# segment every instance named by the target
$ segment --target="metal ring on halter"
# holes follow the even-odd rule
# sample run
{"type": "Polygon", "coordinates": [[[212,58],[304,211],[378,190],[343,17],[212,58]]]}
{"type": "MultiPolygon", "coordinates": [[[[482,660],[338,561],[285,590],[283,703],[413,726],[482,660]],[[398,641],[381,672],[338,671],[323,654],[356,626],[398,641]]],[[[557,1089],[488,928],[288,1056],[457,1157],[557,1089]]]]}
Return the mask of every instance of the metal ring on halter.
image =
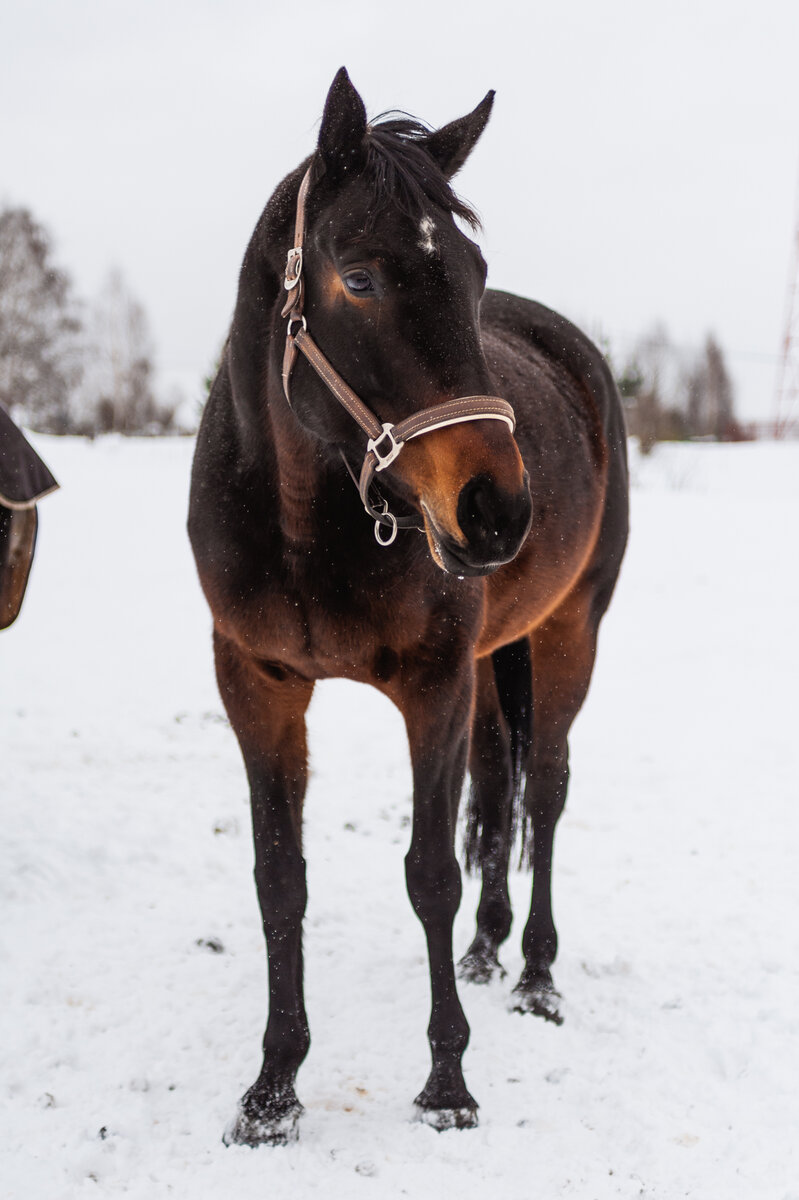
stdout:
{"type": "Polygon", "coordinates": [[[304,314],[297,317],[290,315],[288,319],[287,332],[287,337],[292,338],[291,328],[293,323],[298,320],[301,323],[303,330],[307,330],[307,323],[304,314]]]}
{"type": "Polygon", "coordinates": [[[390,546],[394,541],[397,535],[398,525],[396,517],[388,510],[388,501],[383,498],[383,504],[382,515],[386,517],[390,520],[392,527],[391,531],[388,537],[384,539],[381,535],[381,520],[375,520],[374,532],[375,538],[379,545],[383,547],[390,546]]]}

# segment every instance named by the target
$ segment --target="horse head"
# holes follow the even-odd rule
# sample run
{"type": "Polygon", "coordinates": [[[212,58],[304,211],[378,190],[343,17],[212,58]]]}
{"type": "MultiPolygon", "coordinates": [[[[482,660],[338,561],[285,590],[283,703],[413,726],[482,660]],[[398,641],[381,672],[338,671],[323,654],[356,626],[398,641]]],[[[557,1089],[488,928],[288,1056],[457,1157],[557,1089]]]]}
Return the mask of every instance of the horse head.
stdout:
{"type": "MultiPolygon", "coordinates": [[[[454,402],[461,397],[497,401],[481,344],[479,311],[487,270],[479,248],[457,223],[477,226],[475,214],[454,194],[449,180],[465,161],[488,120],[494,93],[489,93],[473,112],[433,133],[407,116],[388,117],[369,125],[362,100],[342,68],[328,93],[318,141],[303,187],[302,246],[302,305],[291,314],[292,299],[283,307],[283,317],[301,323],[321,353],[325,367],[312,370],[301,358],[291,373],[290,403],[297,419],[314,437],[359,465],[364,453],[363,429],[330,391],[330,366],[381,425],[400,428],[414,414],[433,409],[448,417],[407,442],[386,466],[379,485],[421,518],[433,559],[442,569],[460,575],[486,575],[517,555],[531,524],[531,502],[527,476],[512,432],[513,418],[472,405],[467,414],[454,402]]],[[[299,287],[297,251],[285,238],[290,255],[285,288],[299,287]]]]}

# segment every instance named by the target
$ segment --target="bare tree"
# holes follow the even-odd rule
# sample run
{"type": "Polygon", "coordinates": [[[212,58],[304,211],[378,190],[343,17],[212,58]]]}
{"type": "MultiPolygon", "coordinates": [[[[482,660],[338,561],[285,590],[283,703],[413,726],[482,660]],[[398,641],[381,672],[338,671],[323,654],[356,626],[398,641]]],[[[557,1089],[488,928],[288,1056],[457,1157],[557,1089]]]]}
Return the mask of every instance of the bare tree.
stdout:
{"type": "Polygon", "coordinates": [[[709,437],[718,440],[731,440],[740,436],[740,428],[735,418],[733,388],[721,348],[712,334],[708,334],[704,347],[696,363],[686,374],[685,385],[687,401],[687,416],[690,435],[696,437],[709,437]]]}
{"type": "Polygon", "coordinates": [[[70,429],[72,399],[83,372],[82,349],[80,340],[81,324],[68,275],[53,265],[50,236],[26,208],[6,208],[0,212],[0,402],[33,427],[45,432],[62,433],[70,429]]]}
{"type": "Polygon", "coordinates": [[[644,454],[657,442],[701,437],[735,441],[744,435],[734,413],[734,391],[721,348],[712,334],[708,335],[700,353],[692,355],[686,365],[686,351],[674,347],[663,323],[658,323],[636,343],[634,351],[616,379],[624,402],[628,432],[637,437],[644,454]]]}
{"type": "Polygon", "coordinates": [[[90,374],[89,396],[94,400],[96,432],[116,431],[126,434],[163,432],[172,426],[173,410],[159,404],[154,395],[152,382],[153,372],[152,345],[144,309],[130,292],[119,270],[115,269],[109,273],[94,310],[93,330],[95,347],[94,361],[90,374]]]}
{"type": "Polygon", "coordinates": [[[656,442],[665,438],[681,436],[681,423],[675,403],[675,350],[665,326],[659,322],[637,341],[632,357],[626,363],[618,382],[625,404],[625,410],[629,432],[638,438],[642,451],[647,454],[656,442]]]}

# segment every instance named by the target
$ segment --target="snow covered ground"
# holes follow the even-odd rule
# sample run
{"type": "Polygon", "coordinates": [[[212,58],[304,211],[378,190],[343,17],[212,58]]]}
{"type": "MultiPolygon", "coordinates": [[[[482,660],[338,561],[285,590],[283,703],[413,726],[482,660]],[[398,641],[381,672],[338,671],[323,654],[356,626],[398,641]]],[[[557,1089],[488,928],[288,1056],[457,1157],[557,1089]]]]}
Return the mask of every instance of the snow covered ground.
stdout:
{"type": "MultiPolygon", "coordinates": [[[[603,632],[593,690],[573,733],[572,788],[556,846],[555,905],[562,943],[555,977],[568,1002],[562,1029],[506,1011],[521,961],[519,939],[529,896],[529,878],[513,878],[517,921],[503,955],[509,978],[484,989],[461,987],[473,1037],[465,1061],[467,1079],[481,1106],[478,1130],[440,1134],[410,1121],[411,1101],[427,1075],[428,981],[423,936],[403,889],[411,779],[400,717],[378,693],[337,681],[319,687],[311,712],[312,778],[305,819],[310,897],[306,926],[306,976],[313,1045],[298,1080],[305,1113],[299,1144],[279,1149],[224,1148],[219,1138],[239,1096],[256,1075],[265,1010],[265,965],[254,889],[245,780],[234,737],[225,724],[212,673],[208,621],[184,533],[190,443],[36,440],[64,488],[42,505],[38,556],[22,616],[0,639],[0,884],[3,993],[0,1089],[0,1196],[20,1200],[67,1200],[72,1197],[217,1198],[392,1197],[525,1200],[626,1197],[799,1200],[796,1146],[799,1071],[798,862],[799,446],[663,447],[634,466],[633,533],[622,579],[603,632]]],[[[477,884],[467,881],[455,935],[458,953],[470,941],[477,884]]]]}

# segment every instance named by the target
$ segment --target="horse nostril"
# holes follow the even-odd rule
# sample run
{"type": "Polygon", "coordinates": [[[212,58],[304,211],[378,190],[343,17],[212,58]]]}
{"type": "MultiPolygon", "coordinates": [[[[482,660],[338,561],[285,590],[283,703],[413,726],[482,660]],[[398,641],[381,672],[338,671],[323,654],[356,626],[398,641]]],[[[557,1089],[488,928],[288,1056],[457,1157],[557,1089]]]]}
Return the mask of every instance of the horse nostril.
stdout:
{"type": "Polygon", "coordinates": [[[477,476],[464,485],[459,496],[457,510],[458,523],[471,548],[490,559],[507,559],[517,552],[529,526],[531,511],[530,493],[526,481],[523,490],[510,492],[500,487],[488,476],[477,476]]]}
{"type": "Polygon", "coordinates": [[[492,505],[489,491],[484,481],[476,481],[471,488],[468,484],[464,490],[466,494],[466,511],[469,524],[473,526],[480,525],[486,532],[490,532],[493,526],[493,531],[496,535],[496,514],[492,505]]]}

